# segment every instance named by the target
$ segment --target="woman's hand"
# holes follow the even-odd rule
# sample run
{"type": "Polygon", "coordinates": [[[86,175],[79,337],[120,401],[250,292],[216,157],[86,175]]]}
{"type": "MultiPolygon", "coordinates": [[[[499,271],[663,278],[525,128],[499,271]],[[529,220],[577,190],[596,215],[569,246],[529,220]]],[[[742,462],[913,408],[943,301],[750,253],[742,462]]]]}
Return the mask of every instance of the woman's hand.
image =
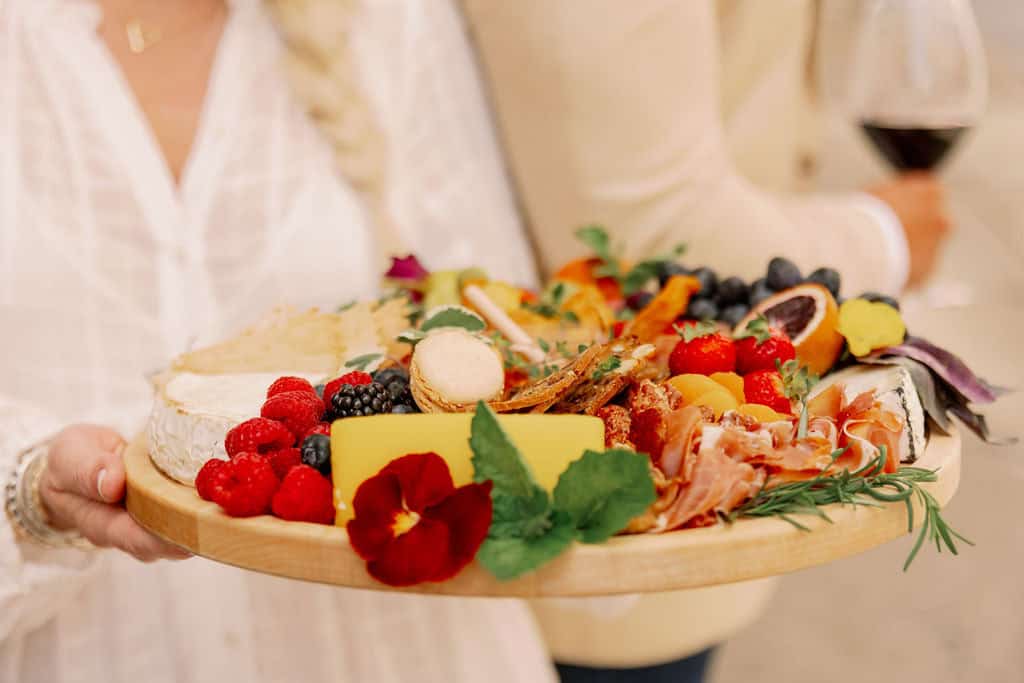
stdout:
{"type": "Polygon", "coordinates": [[[936,263],[943,242],[949,231],[949,222],[944,203],[943,189],[936,177],[927,173],[918,172],[904,174],[867,190],[872,194],[888,204],[900,220],[906,236],[910,257],[908,287],[919,284],[930,275],[936,263]]]}
{"type": "Polygon", "coordinates": [[[119,504],[125,496],[125,473],[122,455],[126,442],[116,431],[102,426],[82,424],[68,427],[61,431],[51,443],[47,464],[40,483],[40,496],[53,526],[61,530],[75,529],[96,546],[117,548],[144,562],[151,562],[160,559],[184,559],[191,556],[186,551],[169,544],[141,528],[119,504]]]}

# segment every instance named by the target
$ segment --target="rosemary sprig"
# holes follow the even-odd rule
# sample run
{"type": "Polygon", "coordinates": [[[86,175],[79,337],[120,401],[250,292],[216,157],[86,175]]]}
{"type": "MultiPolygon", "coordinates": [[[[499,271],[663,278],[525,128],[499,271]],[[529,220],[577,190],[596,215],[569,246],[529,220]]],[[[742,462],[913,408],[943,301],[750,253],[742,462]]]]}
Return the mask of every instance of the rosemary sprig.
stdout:
{"type": "Polygon", "coordinates": [[[805,531],[810,531],[792,515],[811,514],[832,523],[821,506],[837,503],[845,505],[879,507],[881,503],[900,502],[906,504],[908,519],[908,534],[914,531],[914,499],[920,503],[924,511],[924,518],[917,538],[903,566],[904,572],[909,568],[926,539],[934,543],[939,553],[944,545],[954,556],[959,553],[954,539],[973,546],[972,542],[952,529],[943,517],[939,503],[921,484],[937,481],[936,471],[913,467],[900,467],[896,473],[885,473],[886,448],[882,445],[879,455],[864,467],[854,472],[845,469],[832,475],[827,472],[846,449],[839,449],[831,454],[831,463],[822,474],[805,481],[785,483],[770,488],[766,485],[744,504],[724,517],[729,522],[742,517],[765,517],[776,516],[805,531]]]}

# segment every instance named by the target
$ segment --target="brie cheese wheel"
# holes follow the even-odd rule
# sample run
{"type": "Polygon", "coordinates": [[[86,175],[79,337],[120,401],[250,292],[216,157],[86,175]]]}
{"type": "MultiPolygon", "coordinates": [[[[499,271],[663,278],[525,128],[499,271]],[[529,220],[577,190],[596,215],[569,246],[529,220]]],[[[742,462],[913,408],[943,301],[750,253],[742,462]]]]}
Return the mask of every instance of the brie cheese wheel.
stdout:
{"type": "Polygon", "coordinates": [[[241,422],[259,415],[268,387],[281,376],[289,375],[302,377],[314,383],[320,379],[320,375],[280,372],[266,373],[200,374],[181,372],[173,375],[158,388],[148,426],[150,458],[160,470],[177,481],[193,486],[198,470],[211,458],[228,459],[224,447],[224,439],[228,431],[241,422]]]}
{"type": "Polygon", "coordinates": [[[904,368],[897,366],[860,366],[851,367],[828,376],[811,391],[811,398],[833,384],[843,383],[845,400],[849,401],[865,391],[874,390],[877,398],[882,405],[903,418],[905,426],[900,441],[900,463],[911,463],[922,456],[926,447],[925,413],[910,373],[904,368]]]}

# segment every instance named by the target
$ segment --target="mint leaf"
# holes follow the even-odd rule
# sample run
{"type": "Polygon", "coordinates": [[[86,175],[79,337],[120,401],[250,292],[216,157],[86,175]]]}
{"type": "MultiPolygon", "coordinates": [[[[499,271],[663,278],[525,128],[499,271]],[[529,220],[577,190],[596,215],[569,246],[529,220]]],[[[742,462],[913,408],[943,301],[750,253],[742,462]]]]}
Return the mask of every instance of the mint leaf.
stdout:
{"type": "Polygon", "coordinates": [[[477,405],[476,411],[471,423],[471,431],[470,444],[473,454],[471,461],[474,468],[474,481],[481,482],[489,480],[493,482],[492,499],[496,500],[501,496],[532,498],[538,490],[547,495],[538,485],[531,471],[518,450],[501,427],[494,412],[481,400],[477,405]]]}
{"type": "Polygon", "coordinates": [[[446,305],[432,311],[428,312],[426,319],[420,327],[420,331],[425,332],[434,329],[446,327],[457,327],[472,332],[478,332],[486,328],[486,324],[482,318],[472,311],[462,306],[454,306],[446,305]]]}
{"type": "Polygon", "coordinates": [[[566,511],[585,543],[601,543],[623,529],[631,519],[644,512],[657,499],[650,473],[648,457],[627,449],[613,449],[603,452],[587,451],[563,472],[554,491],[554,502],[557,512],[566,511]]]}
{"type": "Polygon", "coordinates": [[[607,231],[602,226],[596,225],[591,225],[580,228],[576,231],[575,236],[582,242],[599,258],[607,264],[614,262],[616,260],[611,252],[611,243],[607,231]]]}
{"type": "Polygon", "coordinates": [[[352,368],[361,371],[365,371],[368,366],[374,362],[382,358],[384,354],[378,353],[371,353],[358,356],[347,361],[343,364],[347,368],[352,368]]]}
{"type": "Polygon", "coordinates": [[[550,517],[550,527],[541,535],[530,538],[498,538],[488,537],[478,551],[476,559],[499,580],[508,580],[516,578],[545,564],[559,555],[571,544],[576,535],[575,525],[569,515],[561,511],[554,511],[550,517]]]}
{"type": "Polygon", "coordinates": [[[492,538],[532,538],[543,534],[550,528],[551,504],[547,492],[538,487],[530,497],[495,495],[492,491],[493,513],[492,523],[488,535],[492,538]]]}
{"type": "Polygon", "coordinates": [[[622,363],[621,359],[616,356],[610,356],[600,363],[599,363],[591,375],[592,381],[596,382],[602,379],[604,376],[620,367],[622,363]]]}

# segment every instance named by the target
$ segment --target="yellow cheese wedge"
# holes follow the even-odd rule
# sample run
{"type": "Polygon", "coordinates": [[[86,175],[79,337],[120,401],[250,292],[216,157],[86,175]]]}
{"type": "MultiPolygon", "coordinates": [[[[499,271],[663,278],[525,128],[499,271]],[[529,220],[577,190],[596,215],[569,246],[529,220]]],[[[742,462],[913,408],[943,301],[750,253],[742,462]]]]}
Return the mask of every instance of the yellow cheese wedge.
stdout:
{"type": "MultiPolygon", "coordinates": [[[[332,472],[338,526],[343,525],[353,516],[351,506],[356,490],[363,481],[375,475],[392,460],[410,453],[435,452],[447,461],[456,487],[472,482],[473,470],[469,442],[472,414],[440,413],[436,414],[394,415],[348,418],[333,422],[331,434],[332,472]]],[[[499,423],[519,449],[532,471],[539,485],[550,491],[554,488],[562,472],[587,449],[604,450],[604,424],[599,418],[579,415],[498,415],[499,423]]]]}

